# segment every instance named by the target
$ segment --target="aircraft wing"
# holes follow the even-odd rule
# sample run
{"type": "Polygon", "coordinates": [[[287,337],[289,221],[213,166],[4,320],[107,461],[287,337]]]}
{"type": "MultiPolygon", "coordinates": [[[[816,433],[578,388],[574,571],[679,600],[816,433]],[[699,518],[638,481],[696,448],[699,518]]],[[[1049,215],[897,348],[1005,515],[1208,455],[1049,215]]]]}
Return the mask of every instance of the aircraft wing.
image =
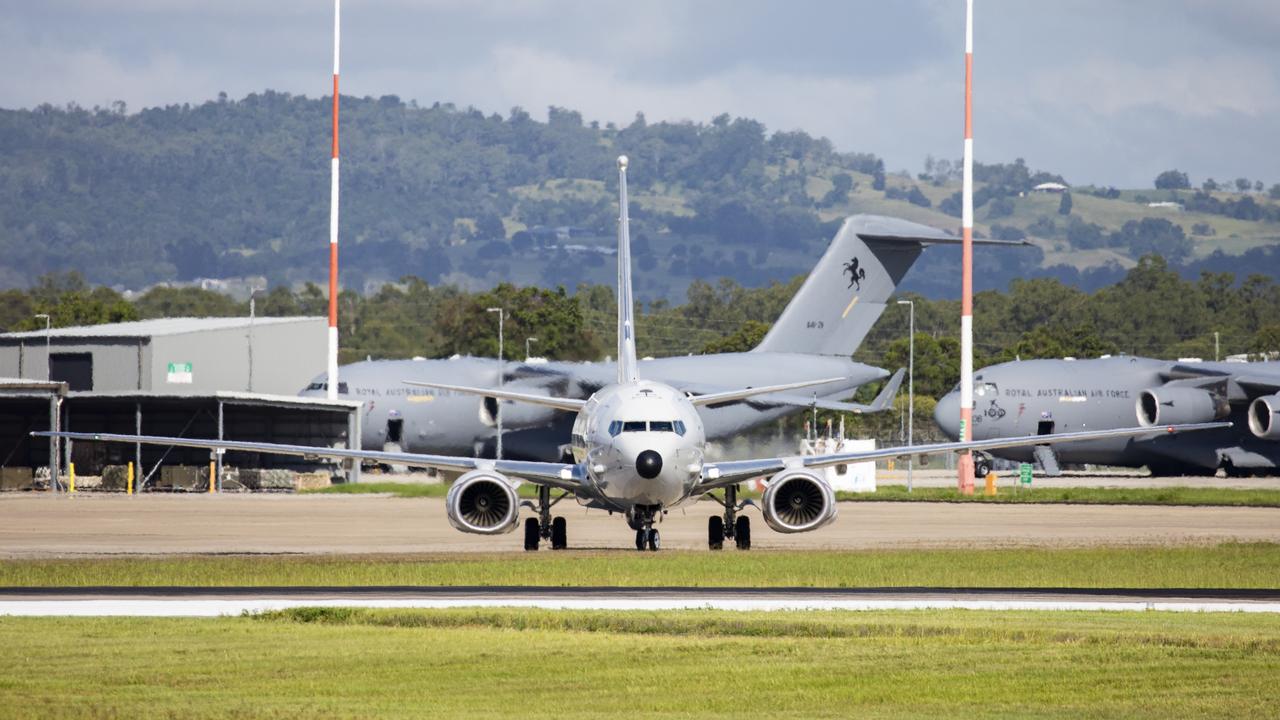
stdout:
{"type": "Polygon", "coordinates": [[[696,407],[731,402],[747,398],[806,387],[837,382],[847,379],[843,377],[829,378],[750,388],[729,390],[714,392],[698,395],[693,395],[689,398],[691,403],[696,407]]]}
{"type": "Polygon", "coordinates": [[[186,447],[286,455],[343,460],[360,460],[464,472],[479,469],[490,469],[535,483],[572,491],[581,489],[581,471],[579,466],[570,464],[442,456],[400,452],[392,452],[243,441],[154,436],[141,436],[117,434],[37,431],[30,435],[41,437],[57,437],[81,441],[96,441],[186,447]]]}
{"type": "Polygon", "coordinates": [[[1172,381],[1203,378],[1226,379],[1236,384],[1249,399],[1262,395],[1270,394],[1280,391],[1280,372],[1275,371],[1276,363],[1180,363],[1174,365],[1164,373],[1166,379],[1172,381]]]}
{"type": "Polygon", "coordinates": [[[819,469],[837,465],[891,458],[925,455],[943,452],[960,452],[970,450],[994,450],[1014,447],[1037,446],[1120,437],[1135,437],[1232,427],[1228,421],[1170,426],[1159,428],[1126,428],[960,442],[939,443],[923,445],[888,447],[849,453],[823,455],[780,457],[711,463],[704,466],[703,479],[697,488],[704,491],[737,483],[751,478],[774,473],[788,468],[803,469],[819,469]]]}
{"type": "Polygon", "coordinates": [[[403,380],[401,382],[407,385],[443,390],[473,395],[535,404],[572,412],[577,412],[584,406],[586,401],[581,399],[556,397],[506,390],[502,388],[483,388],[417,381],[403,380]]]}
{"type": "MultiPolygon", "coordinates": [[[[858,414],[878,412],[890,409],[900,387],[905,370],[899,369],[888,381],[871,404],[856,403],[783,392],[777,392],[759,396],[750,402],[754,406],[786,405],[807,408],[814,407],[823,410],[854,413],[858,414]]],[[[728,390],[721,386],[673,381],[672,385],[686,392],[701,396],[725,392],[728,390]]],[[[731,401],[716,401],[718,403],[731,401]]]]}

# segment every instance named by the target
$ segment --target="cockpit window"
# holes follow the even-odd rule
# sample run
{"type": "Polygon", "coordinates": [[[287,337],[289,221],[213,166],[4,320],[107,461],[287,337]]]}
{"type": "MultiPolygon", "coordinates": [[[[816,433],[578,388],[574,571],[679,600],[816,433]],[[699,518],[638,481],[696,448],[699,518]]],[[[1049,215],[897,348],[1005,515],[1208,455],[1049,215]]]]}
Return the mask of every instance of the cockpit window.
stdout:
{"type": "Polygon", "coordinates": [[[673,422],[674,430],[678,435],[682,436],[686,433],[685,425],[683,421],[677,420],[673,422]]]}
{"type": "Polygon", "coordinates": [[[610,437],[616,437],[622,430],[623,425],[622,421],[615,420],[610,423],[608,430],[610,437]]]}
{"type": "Polygon", "coordinates": [[[625,421],[623,424],[622,432],[642,432],[646,431],[646,421],[625,421]]]}
{"type": "Polygon", "coordinates": [[[978,383],[975,388],[975,393],[980,397],[989,395],[994,396],[999,396],[998,386],[994,383],[978,383]]]}
{"type": "Polygon", "coordinates": [[[649,430],[652,432],[674,432],[672,421],[650,421],[649,426],[649,430]]]}
{"type": "MultiPolygon", "coordinates": [[[[308,385],[306,389],[307,391],[328,390],[328,383],[326,382],[317,381],[308,385]]],[[[348,384],[345,382],[338,382],[339,394],[348,394],[348,384]]]]}

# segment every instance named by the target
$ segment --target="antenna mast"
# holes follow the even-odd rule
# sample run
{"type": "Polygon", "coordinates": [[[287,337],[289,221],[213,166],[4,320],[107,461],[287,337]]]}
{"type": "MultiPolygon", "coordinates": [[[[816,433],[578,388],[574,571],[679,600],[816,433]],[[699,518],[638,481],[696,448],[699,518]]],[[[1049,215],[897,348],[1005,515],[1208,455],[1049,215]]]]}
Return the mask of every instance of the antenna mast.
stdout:
{"type": "MultiPolygon", "coordinates": [[[[964,138],[962,188],[962,295],[961,318],[960,441],[972,441],[973,381],[973,331],[972,327],[973,297],[972,275],[973,271],[973,174],[972,87],[973,55],[973,0],[966,1],[965,53],[964,138]]],[[[971,451],[965,451],[960,458],[958,468],[958,486],[961,494],[972,494],[974,490],[974,461],[971,451]]]]}
{"type": "Polygon", "coordinates": [[[330,241],[329,268],[328,331],[326,397],[331,400],[336,399],[338,390],[338,251],[339,177],[339,94],[340,28],[340,0],[334,0],[334,28],[332,122],[331,191],[329,234],[330,241]]]}

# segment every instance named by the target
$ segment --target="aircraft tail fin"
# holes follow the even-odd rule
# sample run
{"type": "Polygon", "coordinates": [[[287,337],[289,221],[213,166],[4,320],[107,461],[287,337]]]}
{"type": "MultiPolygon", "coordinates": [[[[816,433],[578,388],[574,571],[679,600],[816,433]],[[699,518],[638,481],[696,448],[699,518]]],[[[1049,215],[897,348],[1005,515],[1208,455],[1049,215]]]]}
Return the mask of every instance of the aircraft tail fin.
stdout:
{"type": "MultiPolygon", "coordinates": [[[[960,238],[932,227],[891,217],[859,214],[847,218],[818,263],[755,351],[847,356],[855,352],[884,309],[889,298],[926,246],[937,244],[959,244],[960,238]]],[[[977,244],[1022,245],[1026,243],[975,239],[977,244]]]]}
{"type": "Polygon", "coordinates": [[[617,337],[618,341],[618,383],[633,382],[638,379],[638,366],[634,334],[634,305],[632,288],[626,171],[628,163],[628,157],[622,154],[618,157],[619,189],[618,260],[618,291],[617,295],[618,315],[617,337]]]}

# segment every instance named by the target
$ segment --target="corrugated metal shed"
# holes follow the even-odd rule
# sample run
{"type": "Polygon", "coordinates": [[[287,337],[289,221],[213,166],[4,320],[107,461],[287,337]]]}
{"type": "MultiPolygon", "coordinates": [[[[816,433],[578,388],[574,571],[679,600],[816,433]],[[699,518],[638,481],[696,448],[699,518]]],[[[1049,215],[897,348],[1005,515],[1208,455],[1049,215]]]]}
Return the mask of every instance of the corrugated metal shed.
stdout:
{"type": "MultiPolygon", "coordinates": [[[[262,328],[285,324],[314,322],[323,318],[297,316],[293,317],[257,317],[251,320],[247,317],[199,318],[164,318],[87,326],[79,326],[50,329],[47,334],[52,338],[146,338],[199,332],[242,328],[247,330],[251,326],[262,328]]],[[[0,334],[0,342],[11,339],[45,339],[46,330],[35,330],[0,334]]]]}

